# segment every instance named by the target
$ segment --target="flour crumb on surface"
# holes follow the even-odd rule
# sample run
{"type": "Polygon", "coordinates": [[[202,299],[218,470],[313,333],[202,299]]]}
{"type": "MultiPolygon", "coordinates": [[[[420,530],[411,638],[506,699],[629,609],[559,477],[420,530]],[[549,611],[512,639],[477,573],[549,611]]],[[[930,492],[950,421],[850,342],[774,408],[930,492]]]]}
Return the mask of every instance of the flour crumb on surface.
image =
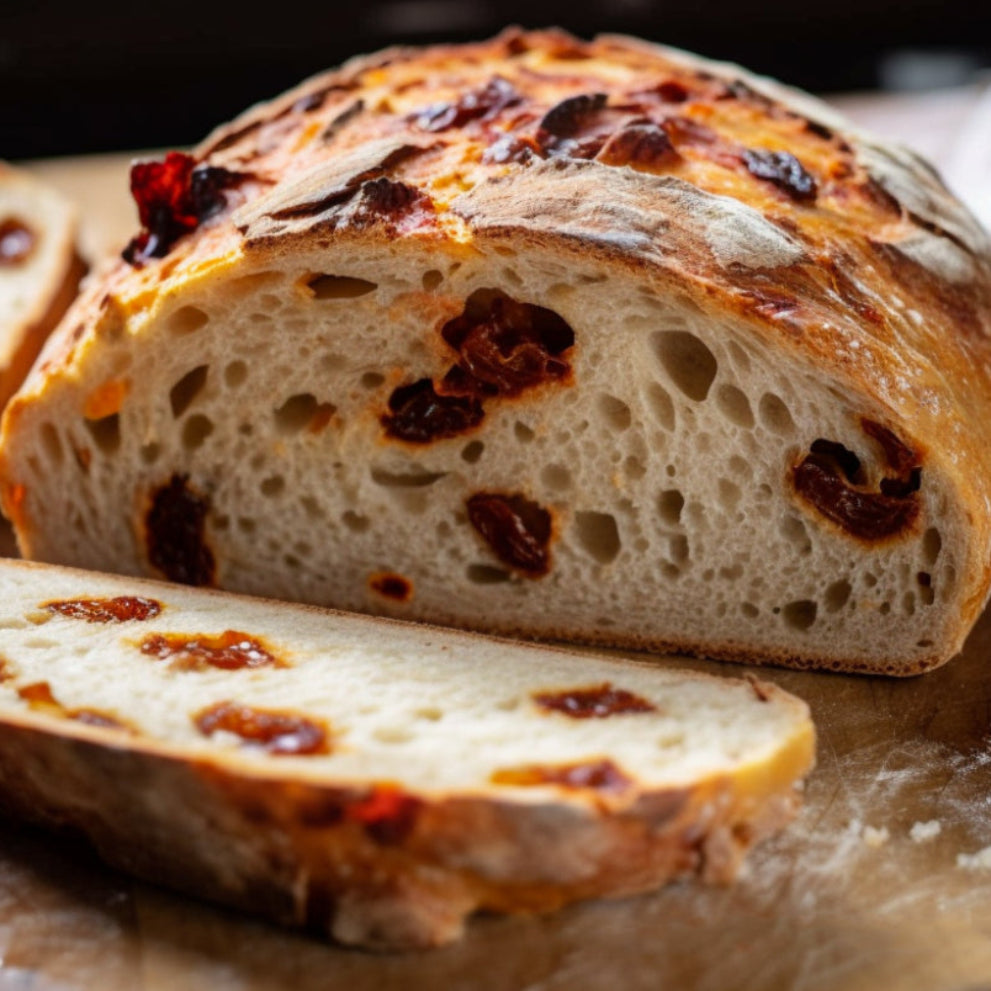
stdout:
{"type": "Polygon", "coordinates": [[[864,843],[870,847],[874,848],[878,848],[887,843],[890,838],[890,833],[887,827],[881,827],[879,828],[867,825],[863,829],[862,836],[864,843]]]}
{"type": "Polygon", "coordinates": [[[956,860],[957,867],[970,870],[991,869],[991,845],[973,854],[962,853],[958,853],[956,860]]]}
{"type": "Polygon", "coordinates": [[[928,842],[937,837],[941,831],[941,822],[938,820],[931,820],[926,822],[918,821],[914,823],[909,832],[910,839],[914,842],[919,844],[928,842]]]}

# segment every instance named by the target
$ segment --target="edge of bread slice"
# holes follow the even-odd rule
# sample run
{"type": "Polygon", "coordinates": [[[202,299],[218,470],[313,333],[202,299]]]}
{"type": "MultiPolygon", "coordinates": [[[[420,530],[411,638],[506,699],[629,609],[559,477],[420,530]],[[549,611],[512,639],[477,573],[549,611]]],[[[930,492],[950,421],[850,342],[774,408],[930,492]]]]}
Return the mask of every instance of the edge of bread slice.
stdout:
{"type": "Polygon", "coordinates": [[[0,410],[4,407],[24,379],[48,336],[73,301],[87,267],[76,250],[77,214],[73,205],[56,190],[25,171],[0,162],[0,410]]]}
{"type": "Polygon", "coordinates": [[[0,809],[29,820],[81,830],[109,863],[145,878],[297,926],[314,928],[343,943],[388,950],[439,945],[456,938],[472,911],[539,912],[579,899],[642,892],[687,874],[720,883],[732,879],[748,846],[785,825],[798,809],[798,783],[813,763],[814,733],[806,704],[770,684],[710,677],[669,667],[617,661],[422,626],[6,559],[0,566],[0,809]]]}

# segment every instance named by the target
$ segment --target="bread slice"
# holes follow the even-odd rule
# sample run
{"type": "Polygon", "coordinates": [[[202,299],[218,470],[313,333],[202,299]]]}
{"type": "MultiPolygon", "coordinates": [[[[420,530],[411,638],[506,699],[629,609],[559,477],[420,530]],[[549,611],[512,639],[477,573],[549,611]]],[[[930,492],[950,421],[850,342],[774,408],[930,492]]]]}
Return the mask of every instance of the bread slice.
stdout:
{"type": "Polygon", "coordinates": [[[510,34],[476,46],[390,51],[320,77],[213,134],[195,153],[141,166],[132,178],[147,224],[118,266],[81,301],[5,417],[2,439],[3,502],[28,557],[511,634],[687,651],[727,658],[907,675],[938,665],[956,652],[986,599],[991,571],[991,285],[987,236],[922,161],[854,133],[825,106],[732,68],[622,38],[583,43],[558,33],[510,34]]]}
{"type": "Polygon", "coordinates": [[[806,705],[770,684],[713,678],[659,666],[619,662],[426,627],[16,561],[0,561],[0,809],[82,831],[110,863],[144,877],[295,925],[313,926],[345,943],[385,949],[432,946],[457,938],[466,915],[476,910],[542,912],[577,899],[642,892],[675,877],[697,874],[709,882],[731,879],[747,846],[787,823],[797,808],[796,784],[813,763],[813,731],[806,705]]]}
{"type": "Polygon", "coordinates": [[[0,410],[21,384],[51,330],[55,327],[75,297],[86,267],[76,250],[77,219],[74,207],[56,191],[27,172],[0,162],[0,410]]]}

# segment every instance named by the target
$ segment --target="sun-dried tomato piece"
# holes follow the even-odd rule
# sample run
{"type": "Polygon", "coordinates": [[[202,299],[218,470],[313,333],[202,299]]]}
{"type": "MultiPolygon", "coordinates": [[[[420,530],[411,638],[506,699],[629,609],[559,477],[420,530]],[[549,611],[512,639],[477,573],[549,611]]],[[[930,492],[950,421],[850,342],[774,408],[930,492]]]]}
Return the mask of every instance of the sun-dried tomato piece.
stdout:
{"type": "Polygon", "coordinates": [[[413,592],[412,583],[404,577],[395,573],[381,572],[372,575],[369,581],[370,588],[377,593],[387,598],[400,602],[407,602],[412,598],[413,592]]]}
{"type": "Polygon", "coordinates": [[[599,160],[613,166],[634,165],[657,167],[674,163],[681,157],[675,149],[668,134],[662,127],[652,123],[631,124],[615,133],[607,142],[597,156],[599,160]]]}
{"type": "Polygon", "coordinates": [[[390,412],[382,417],[381,421],[388,436],[411,443],[424,444],[458,435],[477,426],[483,420],[484,412],[478,398],[471,396],[439,395],[435,390],[432,380],[425,378],[408,385],[399,387],[391,394],[388,404],[390,412]]]}
{"type": "Polygon", "coordinates": [[[413,831],[419,811],[423,804],[422,800],[409,795],[394,785],[376,785],[366,797],[347,806],[346,819],[360,823],[368,835],[383,845],[394,845],[403,841],[413,831]]]}
{"type": "Polygon", "coordinates": [[[606,105],[607,95],[603,93],[591,93],[566,98],[548,110],[539,123],[538,135],[559,138],[570,138],[578,134],[589,122],[594,115],[606,105]]]}
{"type": "Polygon", "coordinates": [[[470,522],[502,562],[529,577],[539,577],[548,573],[550,566],[549,544],[552,532],[552,521],[550,513],[538,504],[519,494],[481,492],[467,499],[467,509],[470,522]]]}
{"type": "Polygon", "coordinates": [[[482,164],[505,164],[511,162],[521,164],[527,164],[535,158],[542,157],[543,153],[541,147],[535,138],[527,135],[505,134],[500,137],[486,149],[482,157],[482,164]]]}
{"type": "Polygon", "coordinates": [[[169,661],[171,667],[179,670],[202,671],[211,668],[226,670],[252,669],[267,666],[286,666],[259,639],[239,631],[227,630],[218,635],[154,634],[147,636],[140,644],[141,652],[162,661],[169,661]]]}
{"type": "Polygon", "coordinates": [[[330,753],[329,733],[326,726],[313,719],[293,713],[260,709],[227,701],[209,707],[193,716],[193,722],[205,737],[221,731],[238,736],[247,744],[260,746],[273,755],[314,755],[330,753]]]}
{"type": "Polygon", "coordinates": [[[431,132],[439,132],[454,127],[461,127],[473,120],[492,119],[504,109],[519,104],[522,98],[509,81],[499,76],[494,76],[483,88],[466,93],[455,102],[436,103],[413,115],[413,120],[418,127],[431,132]]]}
{"type": "Polygon", "coordinates": [[[205,542],[205,522],[209,507],[209,501],[188,486],[188,476],[175,474],[168,483],[154,491],[145,521],[148,561],[171,581],[192,585],[208,585],[213,583],[215,567],[214,555],[205,542]]]}
{"type": "Polygon", "coordinates": [[[478,290],[468,298],[463,314],[445,324],[441,332],[445,341],[460,354],[460,375],[449,375],[445,382],[445,392],[474,387],[484,395],[517,396],[523,391],[548,381],[566,379],[571,371],[570,363],[562,354],[574,345],[574,331],[560,316],[547,308],[518,302],[495,290],[478,290]]]}
{"type": "Polygon", "coordinates": [[[92,726],[133,731],[126,723],[97,709],[87,708],[68,709],[55,697],[49,682],[42,681],[23,686],[17,690],[19,697],[28,703],[31,709],[52,716],[57,716],[92,726]]]}
{"type": "Polygon", "coordinates": [[[599,685],[553,692],[533,693],[533,699],[542,709],[558,712],[570,717],[579,719],[594,718],[603,718],[620,714],[653,712],[657,709],[652,703],[642,697],[623,689],[615,688],[608,682],[599,685]]]}
{"type": "Polygon", "coordinates": [[[37,238],[32,228],[25,222],[15,217],[8,217],[0,221],[0,267],[11,267],[23,264],[29,258],[35,247],[37,238]]]}
{"type": "Polygon", "coordinates": [[[349,209],[350,214],[349,221],[353,225],[385,221],[392,222],[420,213],[425,218],[434,212],[434,205],[430,197],[414,186],[385,176],[364,181],[359,189],[354,202],[349,209]]]}
{"type": "Polygon", "coordinates": [[[162,608],[161,604],[155,600],[142,597],[122,596],[114,598],[99,599],[56,600],[41,604],[43,608],[67,617],[93,623],[116,623],[134,621],[143,621],[158,616],[162,608]]]}
{"type": "Polygon", "coordinates": [[[795,156],[788,152],[747,149],[743,154],[743,160],[749,172],[756,177],[770,182],[785,192],[793,199],[800,202],[815,200],[817,193],[817,183],[795,156]]]}
{"type": "Polygon", "coordinates": [[[522,786],[558,785],[573,789],[588,789],[605,792],[622,792],[634,783],[615,763],[608,759],[559,765],[525,765],[520,767],[499,769],[492,773],[490,780],[495,784],[522,786]]]}
{"type": "Polygon", "coordinates": [[[222,209],[225,204],[224,190],[236,186],[245,180],[245,175],[220,168],[197,163],[192,156],[179,152],[169,152],[162,161],[136,162],[131,168],[130,189],[138,208],[140,223],[144,229],[124,248],[123,259],[134,265],[139,265],[151,258],[165,257],[179,238],[197,228],[201,222],[222,209]]]}
{"type": "Polygon", "coordinates": [[[921,468],[917,454],[886,428],[865,418],[861,423],[866,433],[881,446],[889,466],[896,474],[880,479],[877,492],[868,487],[859,457],[840,444],[822,439],[814,441],[808,454],[793,470],[793,485],[800,498],[851,535],[869,541],[884,540],[909,530],[919,515],[919,502],[916,494],[921,484],[921,468]]]}

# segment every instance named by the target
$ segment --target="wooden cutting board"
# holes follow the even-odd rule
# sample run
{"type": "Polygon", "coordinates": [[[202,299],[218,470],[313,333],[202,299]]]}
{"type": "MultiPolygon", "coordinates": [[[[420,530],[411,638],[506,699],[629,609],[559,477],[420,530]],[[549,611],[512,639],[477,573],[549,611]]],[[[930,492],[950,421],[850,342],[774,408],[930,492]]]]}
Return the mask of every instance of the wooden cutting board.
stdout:
{"type": "MultiPolygon", "coordinates": [[[[804,814],[792,829],[754,853],[743,881],[729,889],[705,889],[687,882],[647,897],[577,906],[545,919],[478,918],[461,944],[431,953],[385,957],[336,948],[136,883],[104,868],[82,846],[42,836],[16,826],[0,824],[0,991],[171,991],[190,987],[222,991],[436,989],[563,991],[646,989],[854,991],[894,988],[910,991],[975,991],[991,984],[991,617],[984,616],[960,657],[935,673],[909,681],[794,672],[767,672],[769,678],[809,701],[819,730],[819,764],[808,784],[804,814]]],[[[35,170],[66,190],[84,207],[86,247],[97,252],[123,243],[135,225],[126,194],[126,156],[35,164],[35,170]]],[[[975,92],[891,104],[867,100],[844,107],[891,137],[926,137],[922,150],[937,158],[950,147],[975,92]]],[[[695,669],[740,675],[739,667],[677,660],[695,669]]]]}

